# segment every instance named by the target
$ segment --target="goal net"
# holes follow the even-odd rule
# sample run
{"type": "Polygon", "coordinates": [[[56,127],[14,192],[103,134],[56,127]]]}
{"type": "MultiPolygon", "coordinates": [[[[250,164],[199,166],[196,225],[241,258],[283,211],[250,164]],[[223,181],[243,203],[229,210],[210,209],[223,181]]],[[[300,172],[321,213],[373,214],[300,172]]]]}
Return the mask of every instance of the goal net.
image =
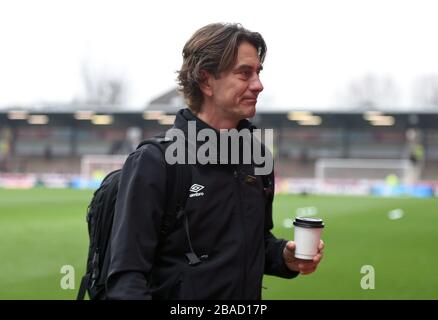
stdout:
{"type": "Polygon", "coordinates": [[[395,177],[402,183],[407,183],[414,168],[409,160],[391,159],[327,159],[323,158],[317,160],[315,166],[315,177],[318,182],[326,182],[330,180],[355,180],[382,181],[391,176],[395,177]]]}
{"type": "Polygon", "coordinates": [[[127,158],[127,155],[84,155],[81,159],[81,177],[86,180],[101,180],[110,172],[117,169],[121,169],[124,163],[127,158]]]}

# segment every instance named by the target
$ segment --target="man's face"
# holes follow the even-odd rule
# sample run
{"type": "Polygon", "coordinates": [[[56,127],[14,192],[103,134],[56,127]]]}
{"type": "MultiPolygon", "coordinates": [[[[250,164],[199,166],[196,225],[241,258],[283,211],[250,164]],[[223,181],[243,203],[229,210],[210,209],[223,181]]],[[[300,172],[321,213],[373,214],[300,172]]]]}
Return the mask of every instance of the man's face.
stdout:
{"type": "Polygon", "coordinates": [[[218,78],[211,77],[209,82],[211,87],[212,99],[214,107],[218,109],[223,116],[231,120],[239,121],[243,119],[255,116],[255,107],[257,102],[258,94],[263,90],[263,86],[259,78],[259,74],[262,68],[256,48],[247,42],[242,42],[239,47],[236,60],[231,70],[220,73],[218,78]]]}

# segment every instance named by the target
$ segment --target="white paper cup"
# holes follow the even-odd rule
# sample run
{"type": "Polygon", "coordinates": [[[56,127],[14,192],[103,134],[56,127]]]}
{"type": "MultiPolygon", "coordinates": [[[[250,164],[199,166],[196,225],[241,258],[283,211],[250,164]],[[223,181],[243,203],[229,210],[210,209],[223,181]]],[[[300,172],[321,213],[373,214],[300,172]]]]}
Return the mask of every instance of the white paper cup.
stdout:
{"type": "Polygon", "coordinates": [[[322,220],[317,218],[297,217],[293,223],[294,225],[294,241],[296,245],[295,253],[295,257],[301,259],[308,260],[312,260],[317,254],[323,228],[324,228],[324,224],[322,220]]]}

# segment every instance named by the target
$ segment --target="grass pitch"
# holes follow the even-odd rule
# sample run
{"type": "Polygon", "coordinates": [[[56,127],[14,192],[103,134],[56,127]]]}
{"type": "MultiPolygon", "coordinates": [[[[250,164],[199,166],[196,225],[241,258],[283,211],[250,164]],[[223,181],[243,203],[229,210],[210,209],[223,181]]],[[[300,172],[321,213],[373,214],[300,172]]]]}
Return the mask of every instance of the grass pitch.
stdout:
{"type": "MultiPolygon", "coordinates": [[[[275,236],[289,239],[293,239],[293,229],[289,227],[290,221],[298,214],[313,214],[324,219],[326,225],[323,236],[326,245],[325,256],[316,273],[290,280],[266,276],[264,280],[263,299],[438,299],[438,249],[438,199],[314,196],[277,195],[274,205],[275,236]],[[363,289],[361,283],[371,284],[369,269],[365,272],[362,266],[371,266],[374,271],[374,289],[363,289]]],[[[93,191],[42,189],[26,190],[0,190],[0,299],[74,299],[84,270],[88,246],[88,237],[85,219],[86,208],[93,191]],[[75,290],[62,289],[60,284],[63,276],[60,269],[65,265],[73,266],[75,273],[75,290]]]]}

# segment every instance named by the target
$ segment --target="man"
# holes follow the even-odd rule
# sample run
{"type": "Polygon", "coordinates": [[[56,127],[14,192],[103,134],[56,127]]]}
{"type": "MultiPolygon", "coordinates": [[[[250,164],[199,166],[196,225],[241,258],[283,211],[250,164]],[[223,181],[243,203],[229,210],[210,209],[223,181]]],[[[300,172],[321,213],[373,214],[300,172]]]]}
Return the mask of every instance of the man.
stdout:
{"type": "MultiPolygon", "coordinates": [[[[289,278],[314,272],[322,258],[323,242],[319,247],[319,253],[311,262],[294,258],[295,242],[277,239],[271,234],[272,224],[272,199],[265,195],[263,177],[254,175],[255,163],[222,164],[215,161],[208,164],[189,164],[193,183],[203,192],[188,198],[185,208],[187,220],[186,228],[182,224],[163,239],[159,238],[162,219],[169,197],[166,193],[166,160],[154,145],[146,145],[130,155],[123,168],[117,200],[111,243],[111,260],[107,285],[107,297],[114,299],[260,299],[263,273],[289,278]],[[189,264],[187,252],[198,253],[198,262],[189,264]]],[[[259,93],[263,90],[259,75],[266,52],[265,42],[259,33],[251,32],[236,24],[210,24],[198,30],[186,44],[183,50],[183,62],[178,79],[189,108],[178,111],[174,127],[182,131],[187,139],[189,123],[195,123],[197,132],[206,129],[213,131],[218,137],[225,129],[250,130],[254,128],[246,118],[253,117],[259,93]]]]}

